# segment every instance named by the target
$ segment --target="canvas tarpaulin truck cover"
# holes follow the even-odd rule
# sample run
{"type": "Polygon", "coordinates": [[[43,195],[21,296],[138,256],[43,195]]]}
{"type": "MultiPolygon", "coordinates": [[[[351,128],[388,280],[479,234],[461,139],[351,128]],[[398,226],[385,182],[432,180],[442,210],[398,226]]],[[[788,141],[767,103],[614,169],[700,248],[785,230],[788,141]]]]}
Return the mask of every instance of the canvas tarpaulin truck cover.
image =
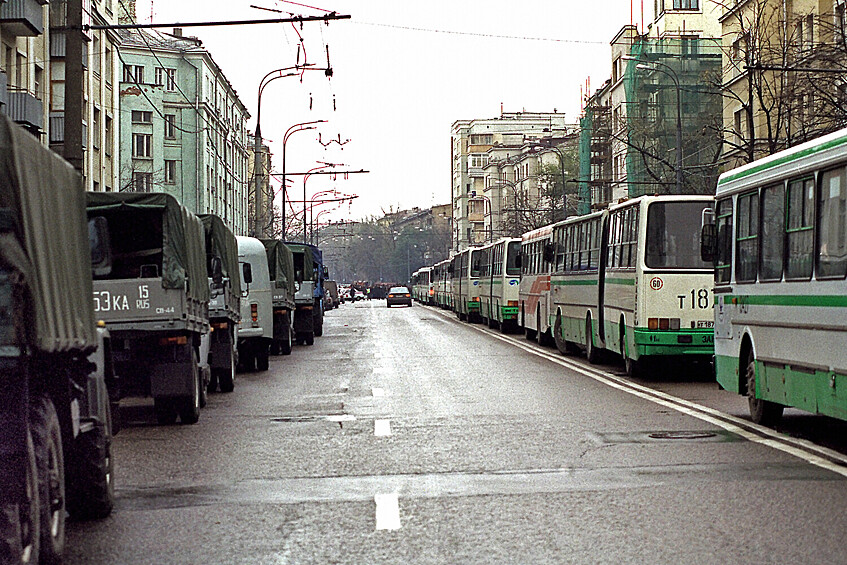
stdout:
{"type": "Polygon", "coordinates": [[[235,292],[239,294],[241,286],[237,241],[235,236],[220,217],[212,214],[199,215],[205,230],[207,246],[206,253],[221,257],[223,276],[228,277],[235,292]]]}
{"type": "MultiPolygon", "coordinates": [[[[311,246],[304,244],[300,244],[292,242],[284,242],[294,255],[300,254],[303,258],[303,266],[304,272],[299,276],[302,276],[303,280],[314,280],[315,276],[315,261],[313,255],[313,251],[311,246]]],[[[294,277],[297,277],[296,272],[294,277]]]]}
{"type": "Polygon", "coordinates": [[[278,240],[261,240],[267,251],[269,270],[271,279],[275,281],[276,288],[286,288],[293,297],[295,290],[294,285],[295,281],[293,253],[288,245],[278,240]]]}
{"type": "MultiPolygon", "coordinates": [[[[164,193],[101,193],[87,192],[88,218],[103,216],[108,220],[113,250],[125,243],[117,239],[124,238],[134,241],[145,239],[161,253],[160,275],[164,289],[187,289],[188,297],[208,303],[210,293],[206,266],[205,231],[199,218],[184,207],[173,197],[164,193]]],[[[113,274],[109,278],[126,278],[126,275],[113,274]]],[[[140,273],[132,276],[141,277],[140,273]]]]}
{"type": "Polygon", "coordinates": [[[90,252],[85,211],[85,197],[80,176],[68,163],[42,145],[31,135],[4,116],[0,116],[0,207],[11,211],[17,240],[21,243],[25,257],[21,257],[21,248],[10,241],[0,245],[0,258],[24,276],[34,303],[34,320],[29,329],[36,339],[35,344],[42,352],[55,353],[83,351],[96,347],[96,332],[93,308],[90,252]]]}

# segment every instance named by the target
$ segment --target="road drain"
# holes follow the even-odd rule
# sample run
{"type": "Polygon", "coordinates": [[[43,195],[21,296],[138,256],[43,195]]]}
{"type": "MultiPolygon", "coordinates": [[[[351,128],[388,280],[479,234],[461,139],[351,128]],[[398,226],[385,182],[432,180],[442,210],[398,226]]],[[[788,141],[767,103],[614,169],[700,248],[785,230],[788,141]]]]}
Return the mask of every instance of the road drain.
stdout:
{"type": "Polygon", "coordinates": [[[666,432],[656,432],[648,434],[649,438],[656,439],[681,440],[692,440],[714,438],[717,434],[710,432],[678,431],[668,431],[666,432]]]}

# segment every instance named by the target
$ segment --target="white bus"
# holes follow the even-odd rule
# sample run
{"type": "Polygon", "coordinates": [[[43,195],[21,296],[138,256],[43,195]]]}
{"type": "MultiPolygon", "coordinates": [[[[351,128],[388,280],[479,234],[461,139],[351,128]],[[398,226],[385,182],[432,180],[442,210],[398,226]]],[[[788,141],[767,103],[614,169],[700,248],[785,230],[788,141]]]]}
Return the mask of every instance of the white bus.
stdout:
{"type": "Polygon", "coordinates": [[[480,314],[483,322],[494,328],[500,328],[502,332],[515,331],[518,325],[520,269],[521,238],[502,238],[483,247],[480,251],[483,263],[480,267],[480,314]]]}
{"type": "Polygon", "coordinates": [[[553,340],[550,323],[550,275],[554,258],[554,248],[552,243],[553,225],[547,225],[523,234],[521,245],[521,278],[519,286],[519,325],[524,329],[527,339],[537,339],[543,345],[552,345],[553,340]]]}
{"type": "Polygon", "coordinates": [[[589,361],[596,362],[604,349],[620,355],[624,360],[628,374],[635,375],[650,358],[670,357],[709,360],[713,354],[712,284],[713,266],[700,258],[700,228],[711,217],[714,200],[711,196],[674,195],[670,196],[644,196],[611,206],[608,210],[564,221],[554,226],[555,268],[551,283],[554,288],[552,314],[557,345],[566,353],[578,346],[584,348],[589,361]]]}
{"type": "Polygon", "coordinates": [[[425,304],[430,304],[434,299],[434,290],[432,282],[432,267],[423,267],[412,274],[411,278],[412,292],[413,299],[425,304]]]}
{"type": "Polygon", "coordinates": [[[453,308],[459,319],[478,323],[480,314],[480,288],[479,284],[480,264],[480,248],[467,248],[455,255],[452,260],[451,289],[453,308]]]}
{"type": "Polygon", "coordinates": [[[847,218],[847,128],[725,173],[719,179],[716,194],[716,216],[714,245],[704,236],[704,256],[715,256],[715,363],[717,380],[723,388],[747,396],[753,421],[770,425],[777,422],[786,406],[847,420],[847,218]]]}
{"type": "Polygon", "coordinates": [[[451,308],[452,299],[451,294],[451,277],[450,270],[451,260],[447,259],[436,264],[432,268],[432,276],[434,292],[434,304],[442,308],[448,309],[451,308]]]}

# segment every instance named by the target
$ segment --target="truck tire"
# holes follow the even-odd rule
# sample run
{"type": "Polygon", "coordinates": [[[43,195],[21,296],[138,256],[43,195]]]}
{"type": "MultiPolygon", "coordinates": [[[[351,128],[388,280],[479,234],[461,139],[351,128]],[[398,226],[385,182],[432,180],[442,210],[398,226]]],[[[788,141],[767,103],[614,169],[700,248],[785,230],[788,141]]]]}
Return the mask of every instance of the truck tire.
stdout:
{"type": "Polygon", "coordinates": [[[282,355],[290,355],[292,351],[293,339],[293,330],[289,322],[289,318],[286,318],[287,325],[285,339],[282,341],[280,350],[282,355]]]}
{"type": "Polygon", "coordinates": [[[200,415],[201,397],[203,384],[200,375],[200,370],[197,364],[197,354],[194,348],[191,346],[191,370],[193,382],[193,395],[185,397],[180,397],[177,399],[179,416],[182,423],[190,425],[198,422],[200,415]]]}
{"type": "Polygon", "coordinates": [[[57,414],[53,403],[47,396],[39,395],[30,402],[30,427],[35,457],[38,481],[38,494],[40,514],[40,563],[52,564],[60,563],[65,543],[65,474],[61,433],[57,414]]]}
{"type": "Polygon", "coordinates": [[[308,346],[312,346],[314,344],[314,340],[315,334],[312,332],[307,332],[304,337],[305,344],[308,346]]]}
{"type": "Polygon", "coordinates": [[[266,346],[262,346],[256,353],[256,369],[259,371],[267,371],[269,367],[269,351],[266,346]]]}
{"type": "Polygon", "coordinates": [[[323,335],[323,315],[315,318],[314,323],[314,328],[313,335],[319,337],[323,335]]]}
{"type": "Polygon", "coordinates": [[[32,439],[28,433],[27,440],[26,490],[27,500],[23,508],[17,504],[7,504],[0,506],[0,563],[18,565],[35,565],[39,562],[40,542],[40,513],[38,491],[38,484],[35,454],[32,439]]]}
{"type": "Polygon", "coordinates": [[[229,367],[222,369],[212,369],[212,379],[219,383],[221,392],[224,393],[231,393],[234,389],[236,366],[235,351],[230,347],[230,354],[229,367]]]}
{"type": "Polygon", "coordinates": [[[114,503],[114,485],[113,480],[114,466],[111,454],[112,434],[112,420],[107,411],[106,422],[96,425],[93,430],[80,435],[76,441],[75,450],[75,458],[68,496],[68,510],[73,517],[80,520],[101,519],[106,517],[111,513],[114,503]]]}

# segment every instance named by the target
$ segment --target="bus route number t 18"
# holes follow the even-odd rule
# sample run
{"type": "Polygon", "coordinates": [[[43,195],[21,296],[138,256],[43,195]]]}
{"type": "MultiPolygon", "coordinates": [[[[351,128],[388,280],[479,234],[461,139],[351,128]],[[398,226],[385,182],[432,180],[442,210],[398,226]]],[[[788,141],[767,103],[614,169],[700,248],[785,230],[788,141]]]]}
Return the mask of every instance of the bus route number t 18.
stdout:
{"type": "Polygon", "coordinates": [[[691,309],[708,309],[711,305],[709,289],[702,288],[700,289],[692,289],[689,295],[682,294],[677,296],[680,309],[686,309],[689,304],[691,309]]]}

